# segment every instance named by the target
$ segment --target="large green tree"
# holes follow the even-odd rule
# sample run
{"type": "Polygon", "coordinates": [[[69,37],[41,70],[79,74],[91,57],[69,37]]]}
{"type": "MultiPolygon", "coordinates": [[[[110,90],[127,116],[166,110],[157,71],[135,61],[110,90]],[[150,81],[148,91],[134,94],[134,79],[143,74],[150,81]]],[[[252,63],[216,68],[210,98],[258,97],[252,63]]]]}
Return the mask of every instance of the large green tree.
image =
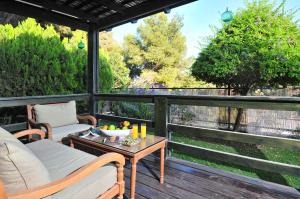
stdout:
{"type": "Polygon", "coordinates": [[[300,80],[300,32],[297,21],[293,19],[293,12],[288,12],[284,10],[284,3],[277,7],[265,0],[258,0],[260,1],[247,2],[247,7],[237,12],[232,22],[228,23],[223,23],[223,27],[217,31],[216,36],[210,40],[208,46],[201,51],[196,61],[192,67],[192,74],[198,79],[207,81],[218,85],[225,86],[229,85],[237,92],[242,95],[246,95],[250,89],[256,86],[269,85],[280,85],[285,86],[291,84],[297,84],[300,80]]]}
{"type": "Polygon", "coordinates": [[[182,17],[176,16],[169,21],[167,15],[161,13],[144,19],[143,23],[138,27],[137,32],[137,36],[129,35],[125,37],[125,57],[128,64],[131,70],[135,74],[139,72],[139,70],[144,68],[151,69],[157,72],[164,67],[174,67],[178,65],[183,60],[185,53],[186,47],[186,43],[185,38],[181,32],[181,28],[183,27],[182,17]]]}
{"type": "MultiPolygon", "coordinates": [[[[0,86],[0,90],[1,96],[15,96],[38,95],[60,94],[69,93],[79,93],[86,92],[86,75],[87,55],[86,50],[81,50],[77,49],[78,40],[82,38],[82,35],[78,33],[68,41],[61,42],[60,36],[55,30],[53,26],[41,27],[34,19],[27,19],[14,28],[12,25],[0,25],[0,86]]],[[[100,67],[100,86],[103,92],[108,92],[113,85],[113,79],[111,67],[108,61],[107,55],[101,51],[100,54],[100,59],[103,64],[100,67]]]]}
{"type": "Polygon", "coordinates": [[[124,40],[124,53],[126,65],[129,67],[131,76],[134,80],[131,86],[137,86],[141,87],[150,86],[156,83],[159,83],[168,87],[181,87],[196,86],[200,84],[194,78],[190,76],[188,69],[191,65],[189,60],[185,58],[186,44],[185,36],[182,34],[181,30],[183,26],[183,18],[177,15],[170,19],[163,12],[149,17],[145,18],[142,24],[137,28],[137,35],[127,35],[124,40]]]}
{"type": "MultiPolygon", "coordinates": [[[[222,28],[217,30],[216,35],[209,42],[206,48],[202,49],[196,61],[192,67],[192,74],[198,79],[222,86],[229,86],[241,95],[247,95],[248,91],[256,86],[273,85],[280,85],[284,86],[296,84],[300,82],[300,31],[298,26],[298,22],[294,19],[294,12],[284,10],[284,2],[278,7],[266,0],[256,0],[258,1],[246,2],[246,8],[238,11],[230,23],[223,23],[222,28]]],[[[236,123],[235,130],[237,130],[242,111],[240,108],[236,123]]]]}

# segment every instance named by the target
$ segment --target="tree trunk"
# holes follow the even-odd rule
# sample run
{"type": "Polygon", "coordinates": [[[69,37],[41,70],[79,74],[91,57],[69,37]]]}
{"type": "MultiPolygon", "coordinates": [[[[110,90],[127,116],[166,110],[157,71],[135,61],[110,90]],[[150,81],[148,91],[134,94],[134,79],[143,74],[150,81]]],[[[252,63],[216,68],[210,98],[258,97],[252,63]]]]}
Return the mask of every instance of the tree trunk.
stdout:
{"type": "Polygon", "coordinates": [[[233,131],[238,131],[239,130],[242,117],[244,110],[243,112],[243,108],[238,108],[238,112],[237,115],[233,129],[233,131]]]}
{"type": "MultiPolygon", "coordinates": [[[[240,125],[242,117],[242,116],[244,112],[243,108],[238,108],[238,112],[237,115],[233,129],[233,131],[238,131],[240,129],[240,125]]],[[[241,93],[240,91],[241,96],[246,96],[248,92],[250,89],[251,88],[246,88],[242,90],[241,89],[241,93]]]]}
{"type": "MultiPolygon", "coordinates": [[[[227,111],[227,115],[228,119],[227,124],[228,122],[228,130],[232,129],[231,128],[231,108],[232,107],[228,106],[227,111]]],[[[228,88],[228,90],[227,95],[230,96],[231,94],[231,88],[229,83],[228,88]]]]}

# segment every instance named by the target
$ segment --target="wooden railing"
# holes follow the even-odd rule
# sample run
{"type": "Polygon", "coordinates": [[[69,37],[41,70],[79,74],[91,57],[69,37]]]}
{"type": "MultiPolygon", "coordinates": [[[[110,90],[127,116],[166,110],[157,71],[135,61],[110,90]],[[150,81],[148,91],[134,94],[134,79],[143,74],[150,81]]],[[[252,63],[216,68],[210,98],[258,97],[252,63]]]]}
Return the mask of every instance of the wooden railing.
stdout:
{"type": "MultiPolygon", "coordinates": [[[[42,96],[35,96],[17,97],[13,97],[1,98],[0,96],[0,108],[6,107],[10,107],[25,106],[28,104],[39,104],[52,103],[67,102],[73,100],[78,101],[82,101],[90,99],[90,95],[85,93],[86,94],[82,94],[62,95],[42,96]]],[[[2,127],[9,131],[18,131],[23,130],[27,128],[27,122],[21,122],[23,123],[19,123],[4,125],[0,126],[2,127]]]]}
{"type": "Polygon", "coordinates": [[[176,132],[188,137],[218,139],[218,140],[231,141],[259,145],[266,145],[280,147],[290,149],[296,149],[300,150],[300,140],[250,134],[223,130],[196,127],[173,124],[169,123],[169,107],[174,104],[179,105],[205,106],[216,107],[229,107],[251,109],[278,110],[295,111],[300,111],[300,97],[256,97],[216,96],[187,96],[165,95],[142,95],[114,94],[96,94],[94,100],[115,101],[138,102],[150,103],[154,104],[154,121],[144,120],[97,114],[97,118],[119,121],[126,119],[135,122],[147,122],[147,124],[153,126],[156,134],[169,138],[168,146],[168,150],[174,150],[192,155],[216,160],[228,163],[266,171],[292,175],[300,177],[300,166],[296,165],[291,165],[252,157],[229,153],[176,142],[170,140],[171,132],[176,132]]]}
{"type": "MultiPolygon", "coordinates": [[[[175,150],[181,152],[187,153],[192,155],[204,157],[237,165],[273,172],[292,175],[300,177],[300,166],[287,164],[230,153],[190,145],[172,141],[170,138],[172,132],[176,132],[187,136],[191,136],[199,139],[206,138],[260,145],[266,145],[292,149],[296,149],[300,150],[300,140],[275,137],[256,135],[229,131],[172,124],[169,122],[169,107],[174,104],[179,105],[205,106],[220,107],[229,107],[254,109],[275,110],[300,111],[300,97],[260,97],[206,96],[186,96],[164,95],[139,95],[117,94],[95,94],[93,97],[88,94],[80,94],[78,95],[48,96],[36,97],[26,97],[0,98],[0,107],[23,106],[27,104],[65,102],[71,100],[81,101],[84,100],[94,99],[94,104],[98,101],[113,101],[149,103],[154,104],[154,121],[116,116],[110,115],[96,114],[97,118],[106,120],[119,121],[128,120],[137,123],[147,123],[148,127],[153,127],[157,135],[160,135],[169,138],[168,146],[168,150],[175,150]]],[[[3,126],[7,129],[12,131],[26,127],[24,123],[3,126]]]]}

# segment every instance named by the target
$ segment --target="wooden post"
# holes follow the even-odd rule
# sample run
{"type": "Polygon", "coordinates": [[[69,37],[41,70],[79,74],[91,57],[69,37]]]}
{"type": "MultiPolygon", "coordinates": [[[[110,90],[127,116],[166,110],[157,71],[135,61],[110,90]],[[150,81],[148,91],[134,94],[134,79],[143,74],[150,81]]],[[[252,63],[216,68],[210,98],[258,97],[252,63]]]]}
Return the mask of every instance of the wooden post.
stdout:
{"type": "MultiPolygon", "coordinates": [[[[169,122],[169,108],[168,101],[166,97],[156,97],[154,98],[155,108],[155,134],[160,136],[165,137],[169,140],[168,124],[169,122]]],[[[170,154],[169,153],[168,151],[167,153],[163,153],[166,155],[170,154]]],[[[159,157],[159,156],[160,155],[155,153],[155,155],[159,157]]]]}
{"type": "Polygon", "coordinates": [[[167,137],[167,138],[169,137],[168,134],[168,103],[167,98],[163,97],[155,97],[154,101],[155,103],[155,133],[160,136],[167,137]]]}
{"type": "Polygon", "coordinates": [[[97,111],[97,104],[94,98],[94,94],[98,92],[99,88],[99,74],[98,70],[99,62],[99,31],[96,26],[96,24],[91,24],[90,26],[89,24],[88,37],[88,70],[87,74],[88,92],[90,94],[89,105],[89,111],[91,115],[95,115],[97,111]]]}

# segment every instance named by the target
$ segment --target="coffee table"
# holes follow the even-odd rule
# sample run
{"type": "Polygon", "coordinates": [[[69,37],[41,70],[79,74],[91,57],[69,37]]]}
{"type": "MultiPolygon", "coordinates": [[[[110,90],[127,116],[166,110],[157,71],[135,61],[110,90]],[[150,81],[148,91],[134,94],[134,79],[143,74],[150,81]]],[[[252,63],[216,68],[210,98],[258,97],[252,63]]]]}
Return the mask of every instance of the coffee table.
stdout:
{"type": "Polygon", "coordinates": [[[83,146],[94,149],[99,150],[103,152],[114,152],[122,154],[123,156],[131,162],[131,178],[130,195],[130,199],[135,199],[136,176],[137,164],[139,160],[152,153],[156,151],[160,150],[160,183],[163,184],[164,182],[164,166],[165,148],[167,139],[165,137],[161,137],[152,135],[147,135],[146,139],[141,139],[141,142],[133,146],[125,146],[117,142],[103,142],[105,137],[102,136],[94,138],[81,138],[78,133],[74,134],[70,134],[69,136],[71,144],[74,148],[74,144],[83,146]]]}

